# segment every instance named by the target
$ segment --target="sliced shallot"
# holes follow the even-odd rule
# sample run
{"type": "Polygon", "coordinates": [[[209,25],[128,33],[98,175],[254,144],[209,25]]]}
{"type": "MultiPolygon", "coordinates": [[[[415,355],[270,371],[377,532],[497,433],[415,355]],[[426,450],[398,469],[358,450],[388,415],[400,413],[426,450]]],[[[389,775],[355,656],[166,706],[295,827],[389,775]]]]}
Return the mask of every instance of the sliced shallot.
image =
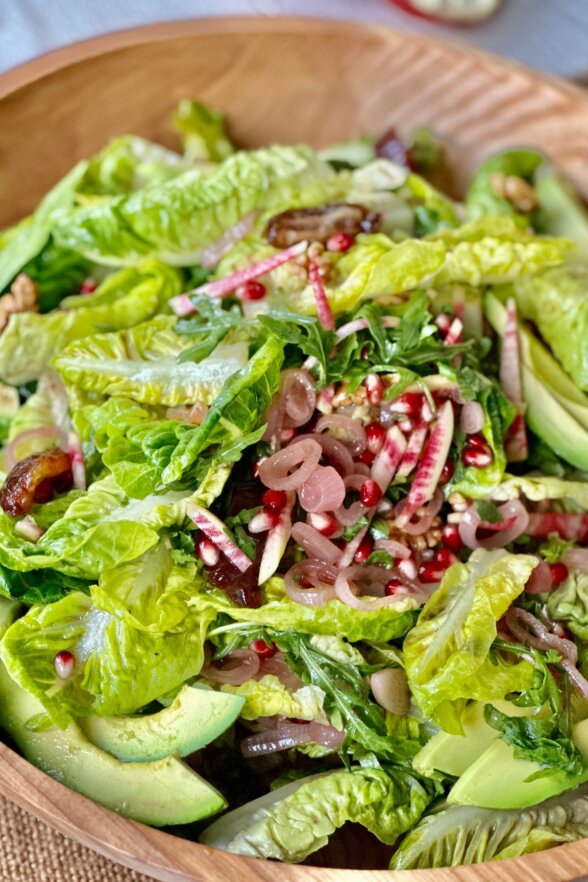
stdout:
{"type": "Polygon", "coordinates": [[[460,427],[463,432],[467,434],[474,434],[480,432],[483,428],[485,424],[485,414],[482,405],[476,401],[466,401],[460,413],[460,427]]]}
{"type": "Polygon", "coordinates": [[[317,434],[330,430],[334,435],[348,444],[351,451],[354,455],[359,455],[365,451],[367,443],[365,430],[361,423],[349,416],[342,414],[322,415],[317,422],[315,432],[317,434]]]}
{"type": "Polygon", "coordinates": [[[279,721],[275,727],[248,737],[241,742],[241,754],[246,758],[264,755],[293,748],[301,745],[313,743],[319,744],[336,751],[344,741],[345,733],[336,729],[332,726],[320,724],[316,722],[302,723],[293,723],[286,721],[279,721]]]}
{"type": "Polygon", "coordinates": [[[286,574],[284,580],[284,588],[291,600],[306,606],[321,607],[336,597],[334,586],[337,576],[337,572],[335,568],[321,561],[313,559],[307,559],[294,564],[286,574]]]}
{"type": "Polygon", "coordinates": [[[298,522],[292,528],[292,537],[296,543],[301,546],[309,558],[317,559],[331,565],[337,564],[342,554],[341,550],[332,542],[320,533],[309,524],[298,522]]]}
{"type": "Polygon", "coordinates": [[[495,524],[481,520],[473,504],[463,514],[458,528],[461,540],[469,549],[483,548],[487,550],[502,548],[526,532],[529,522],[529,514],[520,500],[509,500],[497,509],[503,519],[495,524]],[[479,529],[492,532],[495,534],[480,540],[477,535],[479,529]]]}
{"type": "MultiPolygon", "coordinates": [[[[34,452],[39,452],[53,446],[58,441],[62,449],[66,449],[67,445],[67,434],[63,431],[55,427],[41,427],[22,431],[9,442],[4,451],[4,455],[6,471],[10,471],[22,457],[18,453],[19,448],[22,444],[31,442],[42,441],[42,444],[34,444],[34,452]]],[[[29,450],[27,456],[31,451],[29,450]]]]}
{"type": "Polygon", "coordinates": [[[312,474],[298,490],[299,503],[305,511],[313,513],[321,513],[333,511],[340,508],[345,498],[346,489],[342,476],[331,466],[322,466],[318,465],[312,474]]]}
{"type": "Polygon", "coordinates": [[[259,478],[268,488],[288,491],[297,489],[307,480],[317,467],[322,454],[322,448],[317,442],[309,438],[299,440],[264,460],[259,466],[259,478]]]}
{"type": "Polygon", "coordinates": [[[202,669],[201,674],[204,678],[214,683],[238,686],[254,678],[258,672],[260,664],[260,660],[256,653],[250,649],[245,648],[235,650],[216,662],[211,662],[202,669]]]}
{"type": "Polygon", "coordinates": [[[433,521],[443,505],[443,492],[438,488],[429,503],[422,507],[423,513],[418,517],[419,509],[414,514],[407,522],[404,517],[404,513],[406,506],[406,499],[398,503],[395,509],[395,517],[398,523],[402,525],[402,530],[407,534],[417,536],[426,533],[431,527],[433,521]],[[416,514],[419,519],[415,522],[413,519],[416,514]]]}

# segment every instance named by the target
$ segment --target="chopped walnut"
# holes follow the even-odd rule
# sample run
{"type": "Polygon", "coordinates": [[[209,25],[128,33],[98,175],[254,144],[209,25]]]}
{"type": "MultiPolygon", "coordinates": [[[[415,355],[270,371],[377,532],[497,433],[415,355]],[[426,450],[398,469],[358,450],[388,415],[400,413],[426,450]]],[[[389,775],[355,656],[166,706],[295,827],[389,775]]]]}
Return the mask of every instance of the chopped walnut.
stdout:
{"type": "Polygon", "coordinates": [[[498,196],[510,202],[521,212],[527,213],[538,207],[538,201],[536,192],[530,184],[521,177],[513,175],[505,175],[500,172],[494,172],[490,179],[490,184],[498,196]]]}
{"type": "Polygon", "coordinates": [[[10,292],[0,298],[0,331],[6,327],[11,314],[38,310],[38,290],[33,280],[26,273],[21,273],[13,281],[11,287],[10,292]]]}

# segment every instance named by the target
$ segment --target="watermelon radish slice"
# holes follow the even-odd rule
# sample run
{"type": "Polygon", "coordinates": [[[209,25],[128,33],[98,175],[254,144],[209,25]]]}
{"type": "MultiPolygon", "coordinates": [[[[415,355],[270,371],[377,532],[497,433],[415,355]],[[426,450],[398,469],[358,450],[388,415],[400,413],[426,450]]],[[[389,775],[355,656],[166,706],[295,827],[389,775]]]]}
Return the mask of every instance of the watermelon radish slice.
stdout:
{"type": "Polygon", "coordinates": [[[396,425],[392,425],[387,431],[383,446],[373,462],[371,470],[371,477],[379,486],[384,494],[396,472],[396,470],[405,453],[407,445],[406,439],[400,430],[396,425]]]}
{"type": "Polygon", "coordinates": [[[401,527],[407,523],[418,509],[433,497],[449,452],[453,436],[454,426],[454,416],[451,401],[446,401],[439,410],[437,420],[427,443],[401,515],[396,519],[396,526],[401,527]]]}
{"type": "Polygon", "coordinates": [[[413,15],[429,20],[459,25],[477,24],[496,12],[503,0],[391,0],[396,6],[413,15]]]}
{"type": "Polygon", "coordinates": [[[285,550],[291,533],[292,523],[291,517],[296,495],[291,490],[287,494],[287,502],[280,512],[274,526],[269,530],[260,565],[258,584],[262,585],[276,572],[285,550]]]}
{"type": "Polygon", "coordinates": [[[243,573],[247,571],[252,564],[252,562],[230,537],[224,524],[219,518],[200,506],[191,505],[188,510],[188,515],[195,524],[220,551],[243,573]]]}

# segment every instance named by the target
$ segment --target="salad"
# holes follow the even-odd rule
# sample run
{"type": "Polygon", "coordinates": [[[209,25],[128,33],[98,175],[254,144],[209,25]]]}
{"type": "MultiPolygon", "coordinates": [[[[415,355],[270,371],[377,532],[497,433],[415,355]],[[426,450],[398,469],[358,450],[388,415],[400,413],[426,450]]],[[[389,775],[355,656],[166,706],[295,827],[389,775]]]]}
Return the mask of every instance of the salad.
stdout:
{"type": "Polygon", "coordinates": [[[63,783],[121,814],[235,853],[292,862],[309,861],[347,821],[367,832],[361,851],[394,869],[444,866],[524,855],[588,836],[588,214],[573,187],[539,151],[515,148],[491,157],[475,173],[463,201],[453,199],[442,144],[428,130],[355,139],[317,152],[303,145],[236,150],[218,112],[186,99],[173,118],[184,147],[177,153],[135,136],[122,136],[76,167],[45,196],[34,213],[0,235],[0,428],[3,445],[0,503],[0,724],[25,757],[63,783]]]}

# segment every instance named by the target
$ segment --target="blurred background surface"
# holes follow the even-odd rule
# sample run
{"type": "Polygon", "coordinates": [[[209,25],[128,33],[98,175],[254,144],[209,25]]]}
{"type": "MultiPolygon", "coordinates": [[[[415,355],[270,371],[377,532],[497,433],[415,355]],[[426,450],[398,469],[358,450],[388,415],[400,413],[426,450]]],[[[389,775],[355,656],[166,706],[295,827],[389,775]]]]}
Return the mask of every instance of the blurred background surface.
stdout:
{"type": "Polygon", "coordinates": [[[110,31],[161,21],[193,17],[240,14],[263,15],[309,15],[375,22],[453,39],[509,57],[550,73],[568,77],[588,76],[588,0],[506,0],[501,10],[493,17],[480,25],[463,28],[440,25],[411,16],[399,9],[389,0],[0,0],[0,71],[65,44],[110,31]]]}

